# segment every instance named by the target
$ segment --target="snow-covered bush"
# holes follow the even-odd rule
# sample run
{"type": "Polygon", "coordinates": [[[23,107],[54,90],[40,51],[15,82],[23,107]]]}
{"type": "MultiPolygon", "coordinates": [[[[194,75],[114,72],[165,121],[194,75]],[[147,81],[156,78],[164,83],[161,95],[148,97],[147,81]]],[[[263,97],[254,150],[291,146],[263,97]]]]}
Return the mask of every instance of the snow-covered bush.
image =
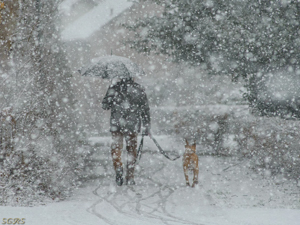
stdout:
{"type": "MultiPolygon", "coordinates": [[[[9,57],[1,63],[6,65],[0,72],[0,82],[1,88],[0,101],[1,121],[0,119],[1,139],[0,152],[1,158],[0,163],[1,185],[2,191],[0,199],[0,204],[9,205],[24,205],[42,201],[46,199],[61,199],[68,195],[77,180],[77,171],[81,166],[81,156],[76,150],[76,129],[77,119],[75,115],[74,100],[71,84],[71,78],[70,73],[59,38],[57,27],[55,23],[57,19],[57,10],[59,1],[30,1],[14,1],[17,6],[15,24],[13,32],[14,36],[8,38],[12,43],[9,57]]],[[[10,16],[5,19],[10,20],[10,16]]]]}
{"type": "Polygon", "coordinates": [[[246,157],[250,157],[255,168],[259,170],[260,167],[267,170],[271,174],[283,173],[285,175],[290,178],[299,179],[300,177],[300,162],[299,141],[300,133],[299,131],[300,125],[299,121],[286,120],[282,119],[264,117],[260,118],[254,117],[250,117],[250,119],[245,121],[242,117],[235,119],[234,130],[236,130],[236,139],[240,148],[240,152],[246,157]]]}
{"type": "Polygon", "coordinates": [[[214,105],[207,106],[203,105],[195,107],[178,107],[160,108],[152,109],[153,113],[158,119],[154,117],[153,124],[154,133],[158,129],[162,133],[176,136],[181,139],[186,138],[196,140],[198,154],[205,154],[229,156],[236,156],[242,158],[248,158],[255,169],[267,171],[271,175],[282,173],[290,178],[299,179],[300,173],[300,154],[299,150],[300,128],[300,122],[295,120],[285,120],[276,118],[260,117],[256,117],[251,114],[246,106],[214,105]]]}
{"type": "Polygon", "coordinates": [[[300,98],[299,100],[300,93],[298,85],[300,81],[300,70],[295,70],[291,67],[282,69],[282,70],[280,71],[262,71],[255,76],[250,76],[248,88],[248,93],[244,95],[250,103],[253,113],[257,115],[268,116],[276,116],[289,119],[295,118],[300,119],[300,98]]]}

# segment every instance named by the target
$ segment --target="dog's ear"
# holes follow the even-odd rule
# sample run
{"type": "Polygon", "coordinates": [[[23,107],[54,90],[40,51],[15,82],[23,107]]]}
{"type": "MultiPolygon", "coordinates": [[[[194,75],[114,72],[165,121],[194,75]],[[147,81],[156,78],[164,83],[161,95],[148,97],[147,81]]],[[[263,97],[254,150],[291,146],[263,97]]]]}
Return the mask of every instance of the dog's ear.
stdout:
{"type": "Polygon", "coordinates": [[[188,139],[185,139],[186,145],[189,146],[189,144],[187,140],[188,139]]]}

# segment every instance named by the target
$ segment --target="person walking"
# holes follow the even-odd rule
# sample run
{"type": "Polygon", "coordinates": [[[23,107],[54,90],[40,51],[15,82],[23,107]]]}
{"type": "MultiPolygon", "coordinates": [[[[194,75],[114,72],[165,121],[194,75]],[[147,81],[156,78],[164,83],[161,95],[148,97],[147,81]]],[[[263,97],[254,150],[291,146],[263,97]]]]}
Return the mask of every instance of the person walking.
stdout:
{"type": "Polygon", "coordinates": [[[123,146],[123,140],[125,138],[127,154],[126,176],[125,177],[127,185],[135,185],[134,176],[135,163],[137,158],[137,136],[141,131],[141,127],[143,135],[149,135],[150,129],[150,110],[146,93],[144,88],[133,80],[133,78],[124,78],[117,81],[118,82],[113,82],[108,89],[106,94],[102,102],[102,108],[105,110],[111,110],[110,126],[110,130],[112,137],[111,153],[113,164],[116,174],[116,182],[119,187],[123,184],[123,167],[121,158],[123,146]]]}

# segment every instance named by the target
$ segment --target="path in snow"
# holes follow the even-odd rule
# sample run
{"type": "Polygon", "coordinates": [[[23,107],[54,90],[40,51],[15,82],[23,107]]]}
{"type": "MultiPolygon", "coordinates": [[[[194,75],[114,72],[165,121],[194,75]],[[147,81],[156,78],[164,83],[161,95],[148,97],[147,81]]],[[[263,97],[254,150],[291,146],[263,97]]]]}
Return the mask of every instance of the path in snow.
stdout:
{"type": "MultiPolygon", "coordinates": [[[[98,199],[87,211],[96,216],[105,224],[223,224],[253,224],[257,225],[272,224],[297,224],[300,218],[300,211],[296,209],[292,210],[287,208],[299,208],[299,190],[290,183],[282,182],[275,185],[272,179],[265,179],[251,171],[247,160],[240,161],[232,158],[228,158],[205,156],[200,156],[200,185],[194,189],[185,187],[185,183],[182,170],[181,159],[174,162],[169,161],[157,152],[152,142],[146,138],[145,142],[144,153],[137,169],[136,176],[137,185],[117,187],[114,183],[114,173],[111,166],[106,169],[108,179],[100,180],[93,193],[98,199]]],[[[166,136],[162,136],[157,138],[165,149],[171,149],[179,152],[183,150],[183,145],[166,136]]],[[[108,143],[102,147],[103,156],[110,160],[108,143]]],[[[90,139],[95,142],[105,142],[105,139],[90,139]]]]}
{"type": "MultiPolygon", "coordinates": [[[[34,225],[41,224],[46,225],[55,224],[64,225],[69,224],[76,225],[109,224],[113,225],[152,224],[182,225],[186,224],[199,225],[298,225],[300,220],[299,188],[289,182],[274,183],[272,179],[262,177],[252,172],[249,168],[246,160],[241,161],[231,158],[204,156],[199,156],[200,170],[200,183],[195,189],[185,187],[185,183],[180,159],[174,162],[168,160],[158,153],[150,141],[146,137],[144,152],[136,172],[136,186],[119,186],[115,185],[109,150],[109,141],[105,138],[97,138],[92,140],[99,143],[97,149],[92,157],[96,162],[94,170],[101,174],[101,178],[88,182],[84,182],[83,186],[74,193],[73,197],[63,202],[52,203],[45,206],[24,208],[14,207],[0,207],[0,219],[17,217],[26,218],[26,224],[34,225]]],[[[177,143],[165,136],[157,137],[163,148],[168,149],[168,146],[179,152],[182,148],[181,143],[177,143]]]]}

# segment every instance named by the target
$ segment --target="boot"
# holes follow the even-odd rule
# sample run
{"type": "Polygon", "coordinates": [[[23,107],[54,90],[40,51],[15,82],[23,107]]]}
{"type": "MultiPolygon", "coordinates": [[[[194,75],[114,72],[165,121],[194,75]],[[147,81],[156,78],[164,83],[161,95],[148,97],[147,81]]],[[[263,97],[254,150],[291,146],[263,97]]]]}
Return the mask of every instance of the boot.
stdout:
{"type": "Polygon", "coordinates": [[[118,186],[122,186],[123,182],[123,168],[122,167],[118,167],[116,170],[116,183],[118,186]]]}
{"type": "Polygon", "coordinates": [[[135,182],[133,178],[128,178],[130,179],[126,179],[126,185],[135,185],[135,182]]]}
{"type": "Polygon", "coordinates": [[[126,185],[135,185],[134,176],[134,167],[130,166],[127,166],[126,182],[126,185]]]}

